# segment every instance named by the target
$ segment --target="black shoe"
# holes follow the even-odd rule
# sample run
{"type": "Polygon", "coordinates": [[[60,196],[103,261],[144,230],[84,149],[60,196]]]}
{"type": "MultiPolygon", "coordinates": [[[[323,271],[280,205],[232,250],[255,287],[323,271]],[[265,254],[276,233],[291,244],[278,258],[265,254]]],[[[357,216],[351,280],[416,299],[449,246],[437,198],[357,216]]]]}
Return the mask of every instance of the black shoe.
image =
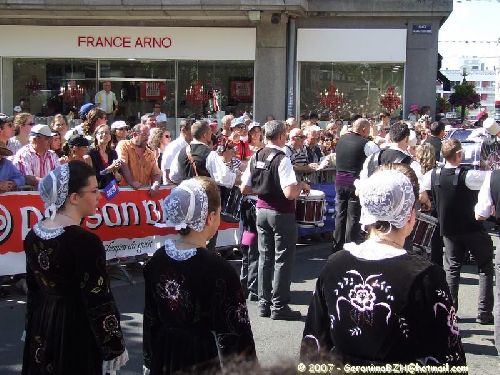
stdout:
{"type": "Polygon", "coordinates": [[[302,318],[301,312],[293,310],[287,305],[279,310],[276,310],[272,311],[271,315],[271,319],[276,320],[298,320],[302,318]]]}
{"type": "Polygon", "coordinates": [[[494,319],[493,314],[488,312],[484,312],[479,314],[476,319],[476,322],[482,325],[489,325],[494,324],[494,319]]]}
{"type": "Polygon", "coordinates": [[[271,312],[270,305],[259,305],[259,316],[262,317],[269,317],[271,316],[271,312]]]}

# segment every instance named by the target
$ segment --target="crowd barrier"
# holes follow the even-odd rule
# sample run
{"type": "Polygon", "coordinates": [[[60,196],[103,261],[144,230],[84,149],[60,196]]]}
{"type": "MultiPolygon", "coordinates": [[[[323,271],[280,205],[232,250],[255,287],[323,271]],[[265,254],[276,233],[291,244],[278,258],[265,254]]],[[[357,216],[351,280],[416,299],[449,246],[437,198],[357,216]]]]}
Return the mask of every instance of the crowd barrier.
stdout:
{"type": "MultiPolygon", "coordinates": [[[[152,253],[162,245],[166,237],[175,235],[175,228],[159,228],[154,225],[163,222],[165,215],[162,202],[170,192],[170,187],[161,187],[154,199],[149,194],[149,190],[145,189],[134,190],[130,188],[120,188],[120,192],[112,198],[108,200],[103,192],[95,214],[85,219],[80,225],[99,236],[103,242],[106,250],[106,257],[108,261],[152,253]]],[[[31,228],[41,219],[50,216],[50,212],[45,209],[38,192],[28,191],[18,191],[1,194],[0,203],[0,276],[17,274],[25,272],[25,256],[23,248],[23,241],[31,228]]],[[[231,246],[238,243],[238,223],[228,223],[221,221],[217,243],[217,247],[231,246]]]]}

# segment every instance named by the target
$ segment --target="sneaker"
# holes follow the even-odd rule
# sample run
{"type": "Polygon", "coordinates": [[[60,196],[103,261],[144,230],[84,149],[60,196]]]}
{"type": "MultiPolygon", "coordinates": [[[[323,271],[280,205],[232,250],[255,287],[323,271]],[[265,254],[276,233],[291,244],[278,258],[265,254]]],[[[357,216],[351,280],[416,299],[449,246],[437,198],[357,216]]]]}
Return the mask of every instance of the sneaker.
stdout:
{"type": "Polygon", "coordinates": [[[273,310],[271,314],[271,319],[276,320],[298,320],[302,318],[302,316],[300,312],[295,310],[292,310],[287,304],[286,306],[278,310],[273,310]]]}
{"type": "Polygon", "coordinates": [[[262,317],[269,317],[271,316],[271,312],[270,305],[266,305],[268,304],[264,305],[259,305],[259,316],[262,317]]]}
{"type": "Polygon", "coordinates": [[[494,324],[494,318],[492,313],[490,312],[483,312],[478,315],[476,319],[476,322],[482,325],[489,325],[494,324]]]}

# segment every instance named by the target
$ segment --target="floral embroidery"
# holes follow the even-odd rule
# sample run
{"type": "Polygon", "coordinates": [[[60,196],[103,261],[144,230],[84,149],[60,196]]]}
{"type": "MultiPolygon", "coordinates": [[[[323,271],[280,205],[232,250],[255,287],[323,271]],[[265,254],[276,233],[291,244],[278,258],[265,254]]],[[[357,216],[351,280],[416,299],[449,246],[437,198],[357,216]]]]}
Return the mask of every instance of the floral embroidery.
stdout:
{"type": "Polygon", "coordinates": [[[437,315],[437,310],[439,306],[447,312],[447,324],[452,335],[457,336],[459,335],[459,328],[457,324],[457,320],[456,311],[454,307],[455,306],[450,306],[449,310],[446,305],[440,302],[438,302],[434,304],[434,312],[436,317],[437,315]]]}
{"type": "Polygon", "coordinates": [[[360,311],[363,312],[369,310],[373,310],[374,302],[376,298],[373,292],[373,288],[369,285],[357,285],[352,289],[350,290],[349,295],[350,303],[360,311]]]}
{"type": "Polygon", "coordinates": [[[181,283],[176,280],[166,278],[164,275],[161,279],[160,283],[157,284],[157,291],[161,299],[167,299],[170,307],[172,310],[176,309],[180,304],[182,298],[181,291],[181,283]]]}
{"type": "Polygon", "coordinates": [[[46,271],[47,270],[50,268],[50,259],[48,253],[48,251],[42,249],[38,256],[38,262],[41,268],[42,269],[46,271]]]}
{"type": "Polygon", "coordinates": [[[111,334],[116,334],[120,332],[120,326],[118,321],[115,315],[109,315],[104,318],[103,323],[103,327],[105,331],[111,334]]]}
{"type": "MultiPolygon", "coordinates": [[[[339,297],[337,298],[336,307],[338,319],[340,322],[341,318],[340,304],[347,303],[351,308],[351,317],[357,326],[349,330],[352,337],[362,335],[362,328],[364,324],[372,325],[375,311],[377,307],[384,309],[386,323],[388,324],[393,310],[387,302],[377,301],[377,290],[379,294],[379,299],[383,297],[389,301],[395,300],[390,291],[392,287],[384,281],[379,280],[382,274],[369,275],[365,280],[359,272],[354,270],[346,271],[346,277],[343,277],[341,281],[336,284],[340,287],[334,290],[334,294],[339,297]],[[343,291],[344,296],[348,287],[347,297],[340,295],[343,291]],[[359,279],[356,284],[355,279],[359,279]]],[[[331,325],[335,324],[332,318],[331,325]]]]}
{"type": "Polygon", "coordinates": [[[237,320],[241,323],[250,323],[246,306],[244,303],[239,303],[236,308],[236,316],[237,320]]]}

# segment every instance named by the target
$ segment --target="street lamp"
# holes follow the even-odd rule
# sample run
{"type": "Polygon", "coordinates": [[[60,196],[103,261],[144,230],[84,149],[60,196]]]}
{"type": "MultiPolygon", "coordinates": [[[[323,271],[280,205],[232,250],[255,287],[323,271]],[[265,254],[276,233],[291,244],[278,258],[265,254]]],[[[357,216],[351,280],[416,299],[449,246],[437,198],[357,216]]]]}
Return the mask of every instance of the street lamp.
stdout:
{"type": "Polygon", "coordinates": [[[469,75],[468,66],[464,65],[463,67],[462,65],[462,75],[463,77],[462,84],[466,84],[467,80],[466,82],[466,76],[469,75]]]}

